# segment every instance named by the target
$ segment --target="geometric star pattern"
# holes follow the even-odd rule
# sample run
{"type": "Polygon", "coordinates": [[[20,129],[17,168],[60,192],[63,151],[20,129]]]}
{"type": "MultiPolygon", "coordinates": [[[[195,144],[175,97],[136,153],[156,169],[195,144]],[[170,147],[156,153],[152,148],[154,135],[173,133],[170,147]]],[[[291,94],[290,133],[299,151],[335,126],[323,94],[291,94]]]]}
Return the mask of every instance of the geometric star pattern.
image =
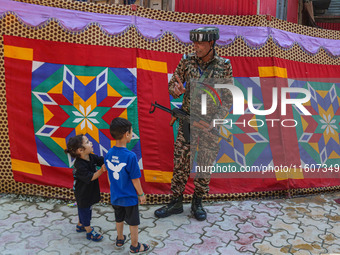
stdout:
{"type": "MultiPolygon", "coordinates": [[[[298,108],[293,107],[294,119],[299,123],[296,127],[296,131],[299,143],[300,156],[302,164],[323,164],[330,166],[338,163],[340,156],[339,132],[340,128],[340,83],[329,83],[313,81],[313,82],[294,80],[289,80],[290,87],[294,87],[307,89],[311,92],[311,97],[310,101],[304,104],[305,108],[313,115],[302,115],[298,108]]],[[[298,95],[293,95],[292,93],[291,98],[297,98],[298,95]]]]}
{"type": "MultiPolygon", "coordinates": [[[[339,164],[340,152],[340,137],[339,133],[340,127],[340,83],[311,82],[288,79],[288,86],[294,88],[303,88],[309,90],[311,94],[311,99],[302,105],[313,115],[303,115],[299,108],[292,104],[293,116],[297,124],[295,128],[297,136],[301,163],[302,167],[306,164],[312,165],[323,164],[323,166],[333,166],[339,164]]],[[[247,89],[252,87],[253,106],[258,110],[264,110],[263,96],[259,77],[236,77],[234,80],[234,85],[241,89],[245,98],[244,105],[245,110],[243,115],[237,115],[229,114],[226,118],[230,122],[221,126],[220,133],[226,137],[232,134],[232,141],[229,143],[222,139],[220,141],[220,150],[215,161],[220,166],[233,167],[239,171],[242,166],[257,166],[260,171],[265,166],[273,166],[273,160],[272,147],[276,141],[269,140],[268,127],[268,122],[266,122],[266,116],[255,115],[248,109],[247,94],[247,89]],[[231,121],[234,125],[229,125],[231,121]]],[[[306,95],[302,93],[290,93],[290,98],[302,98],[306,95]]],[[[174,99],[171,104],[176,105],[174,99]]]]}
{"type": "Polygon", "coordinates": [[[63,152],[70,137],[79,134],[85,134],[93,144],[94,153],[98,155],[104,155],[115,143],[109,132],[109,124],[114,117],[121,117],[132,119],[133,129],[133,137],[131,142],[127,145],[129,149],[135,152],[141,164],[141,155],[138,125],[138,118],[136,94],[136,69],[65,65],[38,62],[33,64],[32,77],[32,98],[33,120],[39,163],[46,165],[58,167],[72,167],[72,162],[69,156],[63,152]]]}
{"type": "MultiPolygon", "coordinates": [[[[265,120],[265,116],[259,116],[252,113],[248,110],[247,100],[245,100],[245,115],[236,115],[230,114],[225,118],[230,120],[234,123],[232,126],[228,124],[223,125],[220,131],[221,134],[226,137],[232,134],[232,141],[228,144],[224,139],[220,139],[220,149],[215,162],[220,166],[226,166],[235,167],[236,171],[240,171],[241,166],[259,166],[259,170],[264,166],[270,165],[273,160],[270,145],[267,124],[265,120]],[[255,126],[263,124],[260,128],[255,126]],[[248,121],[250,121],[251,125],[248,125],[248,121]],[[244,126],[243,123],[247,123],[244,126]]],[[[263,110],[263,100],[259,77],[243,78],[234,78],[234,85],[240,88],[247,99],[247,88],[249,87],[253,88],[253,107],[258,110],[263,110]]],[[[181,107],[182,97],[175,99],[170,96],[171,106],[172,109],[181,107]]],[[[177,136],[178,122],[176,121],[173,127],[174,135],[175,139],[177,136]]]]}
{"type": "Polygon", "coordinates": [[[250,86],[253,90],[253,104],[256,109],[260,110],[264,110],[260,81],[258,77],[253,77],[249,78],[243,77],[234,78],[234,85],[241,89],[245,97],[244,106],[245,111],[243,115],[238,115],[228,114],[226,119],[231,121],[233,124],[228,123],[222,126],[220,132],[225,138],[232,134],[232,141],[229,143],[222,139],[220,141],[220,150],[215,161],[221,166],[226,166],[235,167],[238,173],[242,166],[258,166],[260,170],[263,166],[267,166],[273,161],[269,140],[267,124],[265,120],[265,116],[255,115],[248,109],[247,98],[247,90],[250,86]]]}

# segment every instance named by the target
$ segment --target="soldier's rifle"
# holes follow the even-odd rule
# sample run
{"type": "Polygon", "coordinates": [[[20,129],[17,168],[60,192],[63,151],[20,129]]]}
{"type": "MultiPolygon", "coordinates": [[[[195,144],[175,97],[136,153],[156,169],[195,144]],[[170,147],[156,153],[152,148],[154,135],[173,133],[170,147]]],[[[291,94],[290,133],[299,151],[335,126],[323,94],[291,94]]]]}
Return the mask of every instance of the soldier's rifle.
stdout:
{"type": "Polygon", "coordinates": [[[173,109],[170,109],[155,102],[156,103],[151,103],[151,106],[149,112],[151,114],[158,108],[168,113],[170,113],[172,118],[170,122],[170,126],[173,126],[174,122],[180,118],[183,122],[183,134],[186,141],[190,141],[190,118],[192,122],[192,125],[206,132],[208,132],[225,140],[230,143],[232,135],[227,136],[229,137],[224,137],[224,136],[220,134],[218,130],[210,127],[210,124],[203,120],[203,118],[197,115],[189,114],[182,109],[177,108],[173,109]]]}

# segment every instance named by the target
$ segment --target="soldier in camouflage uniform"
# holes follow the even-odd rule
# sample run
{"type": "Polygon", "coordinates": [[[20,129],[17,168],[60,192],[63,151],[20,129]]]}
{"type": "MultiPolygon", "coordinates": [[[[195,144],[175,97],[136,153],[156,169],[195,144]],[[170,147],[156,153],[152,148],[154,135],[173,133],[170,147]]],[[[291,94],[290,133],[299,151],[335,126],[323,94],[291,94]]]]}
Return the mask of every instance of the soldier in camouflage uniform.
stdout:
{"type": "MultiPolygon", "coordinates": [[[[227,79],[232,77],[232,68],[229,60],[218,56],[215,52],[214,47],[216,41],[219,37],[219,32],[218,28],[212,27],[205,27],[190,31],[190,38],[194,43],[194,47],[195,53],[189,54],[184,54],[177,67],[169,83],[169,92],[175,99],[184,93],[182,105],[183,110],[190,113],[190,85],[193,80],[202,81],[208,78],[227,79]],[[183,83],[187,83],[184,89],[183,83]]],[[[174,164],[173,177],[171,183],[171,189],[173,196],[169,204],[160,208],[155,211],[155,216],[161,218],[176,214],[183,212],[183,193],[190,174],[191,157],[190,146],[197,146],[197,137],[190,138],[191,143],[185,140],[183,133],[183,122],[179,121],[179,128],[174,150],[174,164]]],[[[194,180],[195,188],[192,203],[191,210],[195,218],[200,221],[206,219],[206,212],[202,206],[202,197],[209,192],[210,173],[197,173],[194,180]]],[[[213,165],[219,149],[218,138],[206,134],[199,140],[200,146],[206,147],[198,158],[198,164],[202,163],[213,165]]],[[[218,111],[210,112],[206,114],[213,119],[220,119],[225,117],[232,104],[232,97],[230,91],[225,89],[222,98],[223,106],[218,108],[218,111]]]]}

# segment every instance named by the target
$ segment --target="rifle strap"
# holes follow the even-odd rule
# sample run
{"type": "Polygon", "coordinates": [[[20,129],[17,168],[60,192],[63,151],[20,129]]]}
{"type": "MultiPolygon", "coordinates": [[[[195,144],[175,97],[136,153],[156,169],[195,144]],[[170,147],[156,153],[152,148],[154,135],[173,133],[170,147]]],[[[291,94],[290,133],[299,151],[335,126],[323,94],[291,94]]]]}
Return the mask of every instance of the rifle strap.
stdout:
{"type": "Polygon", "coordinates": [[[215,66],[211,64],[214,62],[215,62],[215,58],[211,60],[211,61],[206,68],[202,70],[197,60],[196,61],[198,68],[200,76],[199,81],[200,82],[204,82],[202,81],[206,78],[210,78],[211,74],[213,70],[213,66],[215,66]]]}
{"type": "MultiPolygon", "coordinates": [[[[212,64],[215,60],[214,58],[208,65],[205,69],[202,70],[197,60],[196,61],[196,62],[200,76],[200,78],[198,80],[199,83],[203,83],[206,78],[210,78],[211,75],[213,71],[213,66],[212,64]]],[[[192,96],[193,96],[193,100],[195,100],[197,96],[196,90],[195,90],[192,96]]]]}

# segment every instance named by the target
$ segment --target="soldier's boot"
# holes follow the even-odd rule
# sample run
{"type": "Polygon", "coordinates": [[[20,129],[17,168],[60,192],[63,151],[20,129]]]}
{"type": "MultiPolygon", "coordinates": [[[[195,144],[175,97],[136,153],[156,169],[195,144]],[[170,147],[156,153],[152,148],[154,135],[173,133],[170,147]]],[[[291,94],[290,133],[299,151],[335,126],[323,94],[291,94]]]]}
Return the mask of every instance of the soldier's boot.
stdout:
{"type": "Polygon", "coordinates": [[[191,212],[198,221],[202,221],[206,219],[207,215],[207,214],[202,205],[202,197],[199,197],[194,194],[193,197],[191,207],[191,212]]]}
{"type": "Polygon", "coordinates": [[[183,212],[183,195],[180,196],[175,198],[172,198],[169,204],[158,209],[154,212],[154,215],[158,218],[164,218],[169,216],[173,214],[179,214],[183,212]]]}

